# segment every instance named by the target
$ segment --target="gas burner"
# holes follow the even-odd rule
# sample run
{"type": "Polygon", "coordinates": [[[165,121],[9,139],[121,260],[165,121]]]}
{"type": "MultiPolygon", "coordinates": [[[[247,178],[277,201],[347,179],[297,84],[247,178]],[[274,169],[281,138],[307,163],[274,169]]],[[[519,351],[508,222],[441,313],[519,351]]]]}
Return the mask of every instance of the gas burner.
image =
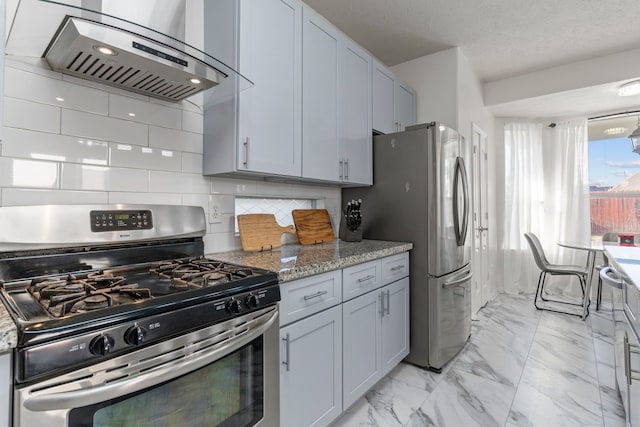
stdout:
{"type": "Polygon", "coordinates": [[[28,290],[54,317],[61,317],[72,313],[92,311],[132,301],[151,298],[151,293],[149,289],[140,289],[138,284],[128,284],[124,276],[116,276],[99,271],[83,275],[69,275],[65,277],[50,278],[33,280],[28,290]]]}
{"type": "Polygon", "coordinates": [[[151,268],[150,272],[153,276],[161,278],[171,279],[171,289],[188,289],[189,287],[200,288],[214,286],[224,283],[257,275],[252,269],[239,267],[204,258],[191,258],[187,259],[167,261],[158,263],[151,268]]]}

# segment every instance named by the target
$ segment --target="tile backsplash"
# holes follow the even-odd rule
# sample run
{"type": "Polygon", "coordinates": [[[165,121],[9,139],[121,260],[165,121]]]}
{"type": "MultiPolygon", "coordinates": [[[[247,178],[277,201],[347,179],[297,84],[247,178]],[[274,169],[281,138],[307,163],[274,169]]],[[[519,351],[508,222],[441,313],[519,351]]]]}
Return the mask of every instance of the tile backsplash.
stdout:
{"type": "Polygon", "coordinates": [[[190,100],[172,104],[52,72],[38,60],[5,58],[3,137],[0,147],[0,202],[1,206],[44,204],[123,203],[179,204],[203,206],[208,216],[211,196],[215,194],[222,203],[222,223],[209,224],[205,242],[205,251],[212,252],[241,248],[239,240],[234,234],[233,201],[234,195],[300,197],[321,199],[337,225],[340,197],[340,189],[333,187],[202,176],[203,116],[200,106],[190,100]]]}

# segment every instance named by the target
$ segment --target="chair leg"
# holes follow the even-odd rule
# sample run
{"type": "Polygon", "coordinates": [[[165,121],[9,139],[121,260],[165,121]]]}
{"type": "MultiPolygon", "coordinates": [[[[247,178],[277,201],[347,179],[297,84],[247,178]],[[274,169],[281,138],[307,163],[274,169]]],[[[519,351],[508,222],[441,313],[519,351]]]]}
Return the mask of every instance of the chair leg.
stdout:
{"type": "Polygon", "coordinates": [[[534,298],[534,305],[537,310],[542,310],[542,308],[538,306],[537,300],[539,295],[542,300],[542,284],[546,275],[545,271],[541,271],[538,281],[536,292],[536,294],[534,298]]]}
{"type": "Polygon", "coordinates": [[[546,277],[547,272],[543,271],[539,275],[538,283],[534,300],[534,306],[539,310],[551,311],[557,313],[573,315],[580,317],[582,317],[582,313],[574,313],[553,309],[538,305],[538,298],[546,302],[550,302],[562,304],[573,305],[584,309],[586,303],[586,317],[589,313],[589,309],[590,299],[586,292],[587,287],[586,278],[585,276],[576,274],[578,278],[582,293],[581,303],[574,303],[566,301],[562,301],[549,298],[544,298],[546,277]]]}
{"type": "Polygon", "coordinates": [[[598,311],[601,303],[602,295],[602,279],[599,278],[598,282],[596,302],[596,311],[598,311]]]}

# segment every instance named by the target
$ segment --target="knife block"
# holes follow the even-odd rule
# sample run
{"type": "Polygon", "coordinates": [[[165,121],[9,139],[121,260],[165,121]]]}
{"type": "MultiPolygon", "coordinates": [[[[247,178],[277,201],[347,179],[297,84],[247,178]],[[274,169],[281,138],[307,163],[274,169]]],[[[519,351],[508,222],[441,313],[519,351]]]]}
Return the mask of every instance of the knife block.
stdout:
{"type": "Polygon", "coordinates": [[[349,230],[346,225],[346,221],[343,215],[341,218],[339,230],[339,236],[340,240],[348,242],[358,242],[362,240],[362,227],[360,227],[354,231],[349,230]]]}

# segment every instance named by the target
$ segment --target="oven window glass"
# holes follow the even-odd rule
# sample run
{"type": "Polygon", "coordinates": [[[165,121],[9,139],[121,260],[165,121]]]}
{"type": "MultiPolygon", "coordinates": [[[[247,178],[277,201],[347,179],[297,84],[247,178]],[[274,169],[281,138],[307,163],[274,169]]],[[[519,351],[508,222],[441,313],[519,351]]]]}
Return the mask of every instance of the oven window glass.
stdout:
{"type": "Polygon", "coordinates": [[[204,367],[183,376],[133,394],[87,407],[72,409],[69,415],[69,427],[89,426],[98,427],[205,427],[253,426],[263,418],[263,338],[259,338],[231,354],[204,367]]]}

